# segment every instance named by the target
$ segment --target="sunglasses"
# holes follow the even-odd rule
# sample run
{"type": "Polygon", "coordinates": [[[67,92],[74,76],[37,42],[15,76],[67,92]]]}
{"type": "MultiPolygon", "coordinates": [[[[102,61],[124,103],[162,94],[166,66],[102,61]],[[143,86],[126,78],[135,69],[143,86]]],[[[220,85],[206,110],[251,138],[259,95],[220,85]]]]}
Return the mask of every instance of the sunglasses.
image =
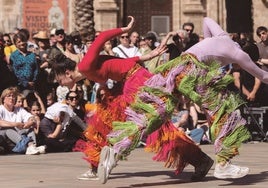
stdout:
{"type": "Polygon", "coordinates": [[[69,100],[73,101],[74,99],[77,100],[79,98],[76,96],[70,96],[69,98],[68,96],[68,100],[69,100]]]}
{"type": "Polygon", "coordinates": [[[12,41],[8,40],[4,40],[5,43],[10,43],[12,41]]]}
{"type": "Polygon", "coordinates": [[[127,38],[128,40],[129,36],[121,36],[122,39],[127,38]]]}
{"type": "Polygon", "coordinates": [[[185,31],[189,32],[193,32],[192,31],[191,29],[185,29],[185,31]]]}

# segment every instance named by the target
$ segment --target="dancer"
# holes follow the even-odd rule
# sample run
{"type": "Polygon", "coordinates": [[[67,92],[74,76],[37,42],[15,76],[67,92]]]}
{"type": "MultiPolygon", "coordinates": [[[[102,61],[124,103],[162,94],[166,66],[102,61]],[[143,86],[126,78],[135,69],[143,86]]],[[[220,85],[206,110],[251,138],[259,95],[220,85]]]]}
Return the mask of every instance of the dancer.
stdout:
{"type": "MultiPolygon", "coordinates": [[[[119,28],[101,32],[101,33],[95,40],[82,61],[78,65],[78,66],[67,58],[59,58],[56,63],[53,64],[53,69],[56,74],[56,78],[61,85],[65,85],[72,89],[74,83],[86,77],[91,80],[101,83],[105,83],[108,78],[115,80],[123,85],[123,89],[114,89],[122,93],[113,94],[113,100],[108,103],[110,105],[100,106],[94,116],[90,119],[88,128],[85,132],[85,136],[89,140],[85,145],[84,151],[92,169],[83,177],[92,177],[96,179],[94,167],[95,168],[98,164],[100,156],[99,155],[102,148],[109,143],[106,137],[111,130],[113,121],[126,121],[126,117],[125,113],[126,107],[130,105],[134,100],[137,91],[152,74],[138,64],[140,62],[145,61],[160,55],[166,51],[166,45],[161,45],[149,53],[143,56],[124,59],[112,56],[98,55],[104,43],[110,39],[125,32],[130,31],[134,23],[134,18],[130,16],[131,20],[127,27],[119,28]]],[[[196,181],[200,180],[205,176],[214,162],[182,132],[174,131],[176,132],[175,137],[182,141],[180,142],[182,157],[186,163],[189,163],[195,166],[195,172],[191,178],[196,181]],[[194,154],[195,158],[193,160],[191,154],[194,154]],[[190,150],[192,152],[184,152],[190,150]]],[[[104,184],[107,178],[102,178],[101,180],[104,184]]]]}
{"type": "MultiPolygon", "coordinates": [[[[191,149],[183,150],[182,140],[174,139],[175,132],[169,122],[170,114],[174,108],[174,96],[177,92],[184,95],[200,106],[205,112],[211,128],[212,138],[215,144],[216,164],[214,176],[220,179],[233,178],[239,178],[248,174],[250,168],[237,166],[230,163],[231,159],[238,154],[238,149],[242,143],[250,138],[250,134],[245,125],[246,121],[241,116],[238,108],[243,102],[238,95],[230,93],[226,90],[226,86],[234,80],[231,76],[222,74],[219,70],[220,67],[234,62],[254,76],[266,83],[268,82],[268,73],[258,68],[246,53],[242,51],[238,44],[232,41],[227,33],[223,31],[217,23],[209,18],[204,18],[204,35],[206,39],[200,42],[189,49],[181,56],[159,67],[155,71],[155,75],[146,81],[143,87],[140,88],[135,100],[125,112],[127,115],[127,122],[113,122],[113,132],[108,135],[110,143],[114,147],[108,149],[104,146],[101,156],[98,171],[100,179],[106,182],[110,172],[114,166],[115,159],[113,153],[120,155],[127,155],[133,149],[143,129],[149,135],[147,141],[147,149],[156,153],[155,160],[165,161],[167,166],[176,166],[178,173],[182,170],[189,161],[194,161],[189,154],[193,154],[191,149]],[[130,132],[128,129],[136,126],[136,131],[130,132]],[[214,48],[219,45],[221,48],[214,48]]],[[[192,179],[201,180],[200,176],[192,179]]]]}
{"type": "MultiPolygon", "coordinates": [[[[190,78],[191,73],[214,76],[211,74],[205,74],[209,71],[214,73],[217,67],[211,66],[217,63],[206,65],[198,61],[194,56],[187,53],[158,68],[154,77],[146,70],[139,66],[138,62],[147,60],[161,54],[165,51],[165,45],[162,44],[150,53],[144,56],[125,59],[107,56],[101,56],[97,55],[105,41],[130,30],[135,20],[130,16],[131,20],[127,27],[115,29],[103,32],[93,43],[83,60],[76,66],[73,62],[65,59],[60,61],[53,65],[53,69],[56,73],[57,79],[61,85],[66,85],[71,88],[74,83],[85,77],[96,82],[104,82],[109,78],[123,82],[124,86],[122,90],[122,94],[114,97],[117,99],[128,99],[116,101],[123,107],[128,107],[134,100],[134,96],[140,88],[152,95],[159,95],[145,102],[157,102],[156,108],[160,104],[164,105],[164,108],[159,108],[159,112],[163,112],[160,117],[154,112],[153,105],[146,105],[138,106],[139,102],[146,98],[138,95],[136,101],[131,107],[126,109],[127,115],[126,117],[122,110],[116,112],[112,111],[108,124],[113,123],[113,128],[118,129],[125,129],[125,131],[115,132],[116,134],[109,135],[109,144],[113,144],[115,149],[104,147],[108,142],[106,139],[104,144],[99,142],[100,148],[103,147],[98,172],[100,178],[103,184],[107,181],[108,175],[114,165],[111,161],[115,161],[113,151],[119,155],[127,155],[134,148],[143,132],[150,134],[150,138],[157,138],[150,141],[161,141],[161,145],[153,144],[157,142],[149,142],[148,148],[159,153],[154,159],[159,160],[166,161],[167,167],[175,167],[178,172],[182,171],[186,164],[191,164],[196,168],[191,180],[198,181],[203,179],[214,162],[182,132],[175,129],[170,122],[169,119],[176,104],[176,94],[180,92],[199,104],[206,102],[208,107],[215,106],[207,103],[211,101],[205,101],[206,97],[203,98],[195,92],[193,87],[198,79],[191,80],[193,85],[184,83],[190,78]],[[137,125],[129,115],[134,108],[138,109],[144,106],[139,112],[149,110],[150,113],[141,114],[140,119],[141,121],[137,125]],[[167,80],[173,82],[176,80],[176,90],[174,84],[168,86],[165,82],[167,80]],[[152,85],[153,81],[162,81],[162,83],[156,87],[152,85]],[[180,68],[176,71],[170,71],[171,68],[180,68]],[[163,151],[169,151],[168,155],[163,155],[163,151]],[[120,122],[114,122],[116,116],[120,122]],[[158,134],[160,130],[166,134],[158,134]],[[156,79],[157,75],[160,79],[162,75],[162,80],[156,79]],[[142,87],[145,81],[147,86],[142,87]],[[132,93],[132,95],[125,95],[128,93],[132,93]],[[138,102],[139,96],[141,100],[138,102]],[[166,137],[169,139],[167,143],[166,137]],[[162,150],[157,146],[161,146],[162,150]],[[121,116],[117,115],[121,113],[121,116]]],[[[254,67],[249,72],[253,73],[267,82],[268,78],[264,77],[264,73],[254,67]]],[[[248,169],[238,167],[238,171],[235,178],[248,173],[248,169]]],[[[243,67],[244,63],[254,64],[251,60],[239,61],[234,57],[232,61],[239,64],[243,67]]],[[[211,53],[208,49],[208,54],[215,59],[217,54],[222,55],[222,52],[216,53],[211,53]]],[[[196,50],[197,56],[199,60],[203,60],[201,53],[196,50]]],[[[236,144],[248,138],[247,133],[243,138],[234,143],[236,144]]],[[[226,58],[223,63],[227,64],[226,60],[229,58],[229,54],[223,54],[226,58]]],[[[203,86],[209,86],[213,85],[212,79],[211,83],[207,82],[203,86]]],[[[86,153],[88,159],[91,163],[91,158],[90,153],[86,153]]],[[[98,125],[88,127],[95,127],[101,134],[104,131],[97,129],[98,125]]],[[[220,84],[225,82],[213,82],[221,86],[226,86],[220,84]]],[[[217,126],[219,119],[213,119],[217,126]]],[[[206,51],[204,47],[204,57],[208,57],[205,53],[206,51]]],[[[232,79],[222,79],[226,82],[232,79]]],[[[222,161],[228,161],[229,156],[222,161]]],[[[238,48],[232,41],[235,49],[238,48]]],[[[88,136],[86,131],[86,137],[90,139],[89,134],[88,136]]],[[[247,55],[241,51],[245,57],[247,58],[247,55]]],[[[139,115],[137,112],[132,115],[139,115]]],[[[214,91],[215,96],[218,91],[214,91]]],[[[200,92],[202,87],[200,83],[200,92]]],[[[220,89],[223,87],[214,87],[220,89]]]]}

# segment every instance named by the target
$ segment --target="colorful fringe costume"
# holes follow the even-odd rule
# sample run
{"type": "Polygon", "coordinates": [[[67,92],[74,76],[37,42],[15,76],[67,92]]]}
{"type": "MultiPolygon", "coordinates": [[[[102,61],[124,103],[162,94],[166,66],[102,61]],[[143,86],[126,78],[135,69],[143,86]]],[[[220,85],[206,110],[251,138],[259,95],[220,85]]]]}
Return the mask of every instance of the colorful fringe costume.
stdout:
{"type": "Polygon", "coordinates": [[[154,160],[165,162],[167,167],[174,167],[179,174],[188,163],[196,167],[201,163],[200,159],[206,156],[184,132],[177,130],[170,122],[171,116],[178,99],[178,95],[184,95],[200,106],[205,112],[210,125],[213,140],[215,144],[215,151],[217,158],[217,162],[226,161],[238,154],[238,149],[241,143],[251,137],[244,125],[245,121],[237,109],[243,102],[238,95],[228,92],[225,88],[233,80],[231,76],[220,74],[219,67],[231,63],[237,63],[244,69],[268,84],[268,77],[266,72],[260,69],[253,63],[248,55],[240,49],[220,27],[216,22],[206,17],[203,25],[205,39],[190,48],[181,56],[157,68],[154,75],[138,65],[139,57],[123,59],[115,57],[98,55],[105,41],[123,33],[122,29],[115,29],[102,32],[95,40],[82,61],[77,68],[90,80],[103,83],[109,78],[123,83],[122,93],[113,96],[114,100],[103,108],[98,108],[96,114],[89,122],[89,126],[85,135],[89,140],[84,151],[89,162],[96,166],[101,148],[105,145],[112,145],[117,154],[127,156],[137,145],[144,133],[148,135],[146,151],[156,152],[154,160]],[[215,47],[220,43],[220,48],[215,47]]]}
{"type": "Polygon", "coordinates": [[[148,136],[146,150],[156,152],[154,160],[166,162],[166,167],[175,167],[177,172],[181,172],[187,163],[193,163],[197,158],[195,154],[198,150],[192,141],[182,132],[177,130],[170,122],[170,118],[177,103],[176,95],[180,93],[186,96],[206,110],[206,114],[211,126],[212,134],[212,138],[215,142],[216,155],[219,161],[226,161],[238,154],[238,148],[242,142],[248,139],[250,135],[245,126],[245,120],[241,118],[239,112],[235,110],[243,103],[238,96],[231,93],[225,90],[226,86],[233,80],[231,76],[219,73],[219,64],[214,62],[208,65],[198,62],[194,56],[189,54],[185,54],[157,68],[154,76],[145,82],[144,86],[140,88],[135,101],[126,111],[128,121],[124,122],[113,122],[113,128],[114,132],[108,135],[110,143],[112,143],[116,152],[122,154],[129,154],[135,147],[138,142],[143,128],[148,136]],[[130,134],[126,137],[126,133],[130,134]]]}

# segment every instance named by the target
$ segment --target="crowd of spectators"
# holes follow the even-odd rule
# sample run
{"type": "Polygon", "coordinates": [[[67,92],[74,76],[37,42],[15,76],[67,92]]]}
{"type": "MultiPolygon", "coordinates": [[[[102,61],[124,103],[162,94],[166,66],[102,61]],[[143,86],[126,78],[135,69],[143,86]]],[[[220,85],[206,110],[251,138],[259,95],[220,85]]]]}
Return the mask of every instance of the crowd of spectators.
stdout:
{"type": "MultiPolygon", "coordinates": [[[[51,66],[55,61],[55,57],[60,54],[67,58],[79,63],[89,48],[94,39],[89,33],[74,31],[68,34],[62,29],[52,30],[51,32],[40,31],[31,35],[25,27],[10,33],[0,33],[0,75],[2,76],[0,86],[1,99],[0,112],[0,153],[9,153],[41,154],[47,152],[58,152],[73,151],[77,140],[84,140],[83,132],[87,126],[86,120],[91,116],[85,107],[102,100],[101,92],[116,89],[117,82],[107,79],[107,84],[103,86],[86,79],[77,83],[74,88],[70,89],[59,85],[55,80],[51,66]]],[[[125,33],[113,40],[107,41],[103,47],[101,54],[125,58],[147,54],[163,41],[172,34],[172,40],[166,41],[168,49],[163,55],[144,62],[143,66],[152,72],[160,65],[177,57],[191,46],[203,39],[202,35],[194,33],[194,24],[188,22],[183,24],[179,31],[172,31],[164,35],[163,40],[153,31],[141,34],[136,31],[125,33]]],[[[175,111],[172,120],[176,127],[185,131],[195,140],[197,144],[210,143],[209,136],[209,126],[200,108],[186,99],[181,99],[182,102],[175,111]]],[[[268,92],[267,86],[238,67],[229,66],[220,68],[223,74],[232,74],[234,78],[234,84],[228,88],[240,94],[252,106],[268,105],[265,99],[268,92]]],[[[244,33],[229,34],[255,62],[266,70],[268,65],[268,32],[266,27],[262,26],[255,31],[261,42],[254,42],[252,34],[244,33]]],[[[101,32],[97,30],[95,37],[101,32]]]]}

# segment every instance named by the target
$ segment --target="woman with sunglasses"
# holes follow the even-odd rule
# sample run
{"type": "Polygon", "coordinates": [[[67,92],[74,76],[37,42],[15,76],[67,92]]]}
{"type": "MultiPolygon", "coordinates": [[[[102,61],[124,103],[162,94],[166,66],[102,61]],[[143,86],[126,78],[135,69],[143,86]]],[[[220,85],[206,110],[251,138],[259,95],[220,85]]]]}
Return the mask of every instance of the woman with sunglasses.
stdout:
{"type": "Polygon", "coordinates": [[[6,32],[3,36],[4,46],[5,44],[4,51],[4,55],[5,53],[7,63],[9,64],[9,60],[11,53],[14,53],[12,52],[16,51],[17,48],[16,47],[12,42],[10,35],[7,33],[6,32]]]}

